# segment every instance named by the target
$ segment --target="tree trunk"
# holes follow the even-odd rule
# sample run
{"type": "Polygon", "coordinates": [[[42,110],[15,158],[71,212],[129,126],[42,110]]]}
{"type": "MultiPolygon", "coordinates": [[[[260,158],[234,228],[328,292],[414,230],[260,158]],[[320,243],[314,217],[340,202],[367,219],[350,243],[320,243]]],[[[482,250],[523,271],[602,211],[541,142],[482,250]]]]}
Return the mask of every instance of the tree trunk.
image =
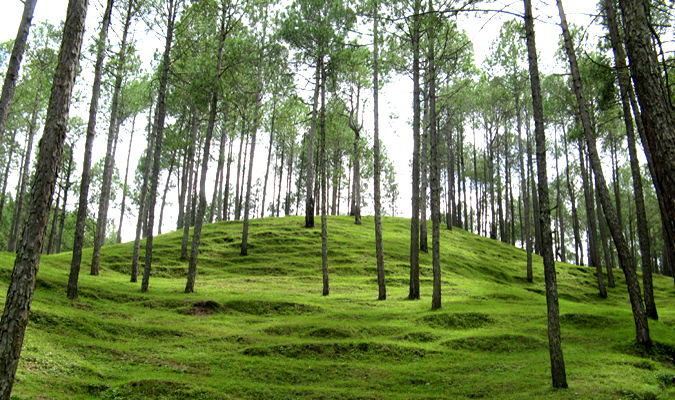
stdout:
{"type": "Polygon", "coordinates": [[[626,48],[630,61],[631,74],[642,112],[642,120],[644,127],[644,137],[643,144],[647,151],[648,164],[652,165],[654,182],[657,194],[663,201],[663,210],[666,214],[664,219],[671,249],[675,243],[675,162],[675,116],[672,110],[672,104],[663,80],[662,73],[652,42],[651,28],[649,24],[648,3],[643,1],[634,1],[620,0],[619,4],[623,12],[625,30],[626,48]]]}
{"type": "Polygon", "coordinates": [[[170,184],[172,172],[175,165],[175,153],[173,153],[172,160],[170,164],[169,169],[167,174],[167,178],[163,192],[162,200],[160,208],[160,214],[158,224],[158,235],[162,235],[162,226],[165,204],[166,206],[166,199],[170,184]]]}
{"type": "MultiPolygon", "coordinates": [[[[131,273],[130,282],[137,282],[138,276],[138,270],[140,251],[140,243],[147,209],[148,191],[148,184],[150,177],[150,171],[154,157],[155,139],[154,131],[152,128],[152,124],[148,123],[149,127],[146,156],[146,164],[143,179],[143,184],[141,188],[141,194],[138,213],[137,223],[132,260],[131,273]]],[[[152,109],[149,113],[149,120],[151,117],[152,109]]]]}
{"type": "MultiPolygon", "coordinates": [[[[594,206],[595,197],[593,194],[593,186],[592,179],[587,172],[585,164],[584,144],[582,138],[579,141],[579,151],[580,167],[584,191],[586,210],[588,239],[589,253],[588,257],[589,261],[589,267],[596,267],[596,276],[598,284],[599,293],[602,298],[607,298],[607,293],[604,282],[600,257],[598,240],[597,235],[595,207],[594,206]]],[[[606,250],[604,254],[609,254],[606,250]]],[[[604,238],[603,243],[604,246],[604,238]]]]}
{"type": "Polygon", "coordinates": [[[133,140],[134,131],[136,116],[134,115],[132,122],[131,132],[130,134],[128,154],[126,165],[125,174],[125,178],[123,188],[123,195],[121,203],[120,220],[118,226],[117,243],[121,243],[121,235],[126,205],[127,186],[131,153],[133,140]]]}
{"type": "Polygon", "coordinates": [[[428,94],[429,90],[428,83],[429,77],[427,77],[423,95],[424,101],[424,119],[422,123],[421,150],[420,169],[421,177],[420,200],[420,238],[419,247],[422,252],[428,253],[428,240],[427,217],[427,206],[428,202],[427,193],[429,185],[429,174],[428,170],[429,166],[428,157],[429,152],[428,148],[429,138],[429,113],[428,94]]]}
{"type": "Polygon", "coordinates": [[[648,226],[645,208],[641,174],[638,160],[630,101],[629,90],[631,83],[630,77],[626,67],[625,56],[623,45],[620,41],[614,7],[612,0],[605,0],[606,21],[609,29],[614,55],[617,74],[619,84],[627,138],[631,170],[636,207],[638,238],[640,246],[643,274],[643,285],[645,305],[645,310],[648,318],[658,320],[658,315],[654,300],[652,278],[652,271],[650,265],[651,248],[649,238],[648,226]]]}
{"type": "Polygon", "coordinates": [[[543,242],[541,247],[543,255],[547,305],[549,350],[551,365],[552,384],[554,388],[567,388],[566,374],[561,342],[557,285],[554,259],[552,252],[552,245],[546,161],[546,141],[544,129],[544,119],[539,75],[531,1],[524,0],[525,10],[525,25],[532,96],[535,125],[535,136],[537,156],[539,207],[540,205],[539,218],[543,242]]]}
{"type": "Polygon", "coordinates": [[[295,141],[291,140],[290,156],[288,160],[287,186],[286,193],[285,208],[284,212],[286,216],[291,214],[291,208],[290,210],[291,202],[291,189],[293,168],[294,154],[294,149],[295,141]]]}
{"type": "Polygon", "coordinates": [[[283,170],[285,155],[285,147],[282,142],[282,150],[280,163],[279,168],[280,173],[279,174],[279,179],[277,195],[276,207],[275,208],[276,213],[276,217],[279,217],[280,213],[280,208],[281,190],[283,174],[283,170]]]}
{"type": "Polygon", "coordinates": [[[4,310],[0,324],[0,335],[3,339],[0,343],[0,398],[9,400],[17,369],[34,290],[53,193],[61,158],[66,131],[70,103],[82,42],[87,5],[87,0],[70,0],[67,13],[57,65],[54,75],[52,90],[46,117],[44,131],[37,160],[34,183],[31,192],[27,213],[28,217],[25,224],[6,298],[4,310]]]}
{"type": "Polygon", "coordinates": [[[571,183],[570,174],[570,167],[568,153],[568,144],[564,133],[563,138],[563,142],[566,165],[565,174],[566,172],[566,184],[571,206],[573,225],[573,229],[575,244],[575,265],[583,265],[583,247],[580,236],[579,222],[576,205],[576,198],[574,190],[571,183]]]}
{"type": "Polygon", "coordinates": [[[232,154],[233,140],[230,141],[228,148],[228,153],[226,173],[225,190],[224,199],[223,214],[223,220],[229,220],[229,209],[230,205],[229,201],[230,193],[230,176],[232,160],[232,154]]]}
{"type": "MultiPolygon", "coordinates": [[[[267,191],[267,186],[269,174],[269,169],[271,161],[273,144],[274,142],[274,126],[276,114],[276,102],[273,98],[273,107],[271,123],[270,136],[267,161],[263,188],[262,207],[260,217],[263,218],[266,209],[265,204],[266,195],[267,191]]],[[[273,184],[274,187],[274,181],[273,184]]]]}
{"type": "MultiPolygon", "coordinates": [[[[436,83],[434,30],[433,28],[428,31],[430,36],[428,61],[429,67],[429,107],[430,165],[430,181],[431,197],[430,202],[431,208],[432,230],[432,256],[433,286],[432,301],[431,308],[434,310],[441,308],[441,280],[440,257],[440,167],[439,150],[440,140],[436,122],[436,83]]],[[[433,19],[434,11],[432,0],[429,0],[429,11],[433,19]]]]}
{"type": "Polygon", "coordinates": [[[319,160],[320,160],[321,184],[321,216],[322,228],[321,232],[322,244],[322,280],[323,282],[322,295],[327,296],[330,292],[328,266],[327,224],[326,209],[326,150],[325,152],[326,142],[325,94],[326,88],[326,68],[324,64],[324,59],[322,56],[320,65],[321,77],[321,104],[320,127],[321,144],[319,160]]]}
{"type": "Polygon", "coordinates": [[[259,126],[263,89],[263,75],[262,66],[264,62],[264,54],[266,37],[267,19],[266,15],[263,24],[262,41],[260,49],[260,56],[256,86],[256,96],[253,126],[248,174],[244,210],[244,216],[241,248],[240,255],[248,255],[248,243],[249,217],[251,198],[251,189],[253,178],[252,174],[256,141],[256,137],[259,126]]]}
{"type": "MultiPolygon", "coordinates": [[[[522,134],[522,119],[520,107],[516,106],[517,112],[516,116],[517,120],[517,125],[519,149],[520,166],[521,174],[521,193],[524,206],[524,238],[526,250],[526,277],[528,282],[533,282],[532,259],[532,242],[530,225],[531,219],[530,214],[528,182],[529,177],[528,174],[529,168],[525,169],[524,152],[522,134]]],[[[529,142],[529,129],[527,129],[527,139],[529,142]]],[[[516,99],[518,105],[519,103],[520,95],[516,99]]]]}
{"type": "Polygon", "coordinates": [[[132,16],[133,2],[129,0],[124,25],[121,46],[118,55],[115,76],[115,81],[110,114],[110,119],[107,148],[98,212],[97,225],[94,237],[94,245],[91,266],[91,275],[99,275],[100,248],[104,245],[107,223],[107,216],[109,207],[111,186],[114,164],[114,153],[112,149],[116,144],[119,131],[118,115],[119,101],[124,74],[127,43],[127,38],[132,16]]]}
{"type": "Polygon", "coordinates": [[[188,160],[187,168],[189,176],[187,186],[188,184],[186,207],[184,214],[183,233],[181,249],[181,260],[188,260],[188,250],[189,230],[191,225],[190,220],[190,214],[189,210],[193,195],[192,194],[193,175],[192,171],[194,168],[194,156],[195,148],[194,143],[196,143],[198,132],[198,110],[193,106],[192,115],[192,137],[189,145],[188,146],[188,152],[187,156],[188,160]]]}
{"type": "Polygon", "coordinates": [[[58,185],[59,189],[56,195],[56,204],[53,209],[51,226],[47,248],[45,252],[47,254],[54,254],[55,235],[56,237],[57,226],[58,214],[61,197],[61,185],[58,185]]]}
{"type": "Polygon", "coordinates": [[[73,157],[73,153],[72,144],[69,148],[69,157],[68,168],[66,172],[64,194],[63,199],[63,203],[61,212],[60,216],[59,227],[56,241],[55,250],[56,253],[60,253],[61,251],[62,240],[63,234],[66,215],[66,210],[68,195],[70,189],[71,181],[70,181],[72,170],[73,157]]]}
{"type": "Polygon", "coordinates": [[[37,0],[23,0],[24,8],[23,12],[8,64],[0,97],[0,143],[3,142],[5,128],[10,106],[14,96],[16,84],[19,76],[19,70],[22,59],[24,53],[34,11],[37,0]]]}
{"type": "Polygon", "coordinates": [[[30,124],[29,125],[28,140],[24,156],[24,160],[22,169],[21,182],[20,188],[15,203],[15,217],[13,220],[13,235],[10,235],[8,246],[8,252],[15,252],[20,228],[23,221],[23,213],[24,199],[27,185],[29,178],[30,163],[34,137],[37,126],[37,121],[39,104],[39,100],[42,84],[44,71],[41,71],[40,74],[33,107],[30,124]]]}
{"type": "Polygon", "coordinates": [[[379,17],[378,13],[379,9],[379,2],[376,0],[373,6],[374,10],[373,25],[374,46],[373,57],[373,82],[374,134],[373,138],[374,142],[373,154],[374,160],[374,213],[377,267],[378,275],[378,287],[379,289],[378,300],[386,300],[386,289],[382,233],[381,212],[380,176],[381,172],[380,157],[379,130],[379,44],[378,29],[379,17]]]}
{"type": "Polygon", "coordinates": [[[144,269],[141,290],[144,293],[148,291],[149,281],[151,271],[154,221],[154,217],[159,175],[164,126],[166,111],[166,93],[168,77],[168,70],[170,66],[170,54],[173,36],[173,29],[176,16],[176,9],[177,3],[173,0],[168,0],[168,7],[167,26],[165,48],[161,69],[161,76],[160,80],[157,100],[156,117],[154,126],[155,138],[153,167],[150,192],[148,202],[148,212],[146,247],[144,269]]]}
{"type": "Polygon", "coordinates": [[[420,36],[420,0],[414,0],[414,19],[412,44],[413,48],[413,144],[412,171],[412,202],[411,225],[410,262],[410,279],[408,299],[413,300],[420,299],[419,270],[419,204],[420,170],[419,166],[420,138],[420,61],[420,52],[419,48],[420,36]]]}
{"type": "Polygon", "coordinates": [[[314,145],[316,133],[317,117],[317,113],[320,85],[320,67],[323,63],[323,55],[317,58],[317,63],[315,77],[315,85],[313,101],[312,116],[312,120],[308,138],[306,154],[306,191],[305,214],[305,228],[314,228],[314,198],[313,194],[314,178],[314,145]]]}
{"type": "Polygon", "coordinates": [[[592,132],[588,111],[574,51],[561,1],[557,0],[565,42],[565,46],[569,60],[574,84],[574,89],[578,104],[585,136],[587,142],[590,159],[596,180],[596,184],[600,201],[621,262],[628,287],[629,295],[636,327],[636,338],[638,343],[646,348],[650,348],[652,344],[650,338],[647,318],[643,307],[642,298],[635,268],[635,264],[621,229],[616,212],[613,208],[603,173],[600,159],[596,147],[595,139],[592,132]]]}
{"type": "Polygon", "coordinates": [[[6,191],[8,184],[8,179],[9,175],[10,167],[12,163],[14,152],[14,147],[15,149],[14,143],[16,136],[17,129],[14,129],[12,138],[10,148],[5,167],[5,171],[4,173],[2,195],[0,199],[0,221],[2,220],[2,216],[4,207],[6,202],[6,191]]]}

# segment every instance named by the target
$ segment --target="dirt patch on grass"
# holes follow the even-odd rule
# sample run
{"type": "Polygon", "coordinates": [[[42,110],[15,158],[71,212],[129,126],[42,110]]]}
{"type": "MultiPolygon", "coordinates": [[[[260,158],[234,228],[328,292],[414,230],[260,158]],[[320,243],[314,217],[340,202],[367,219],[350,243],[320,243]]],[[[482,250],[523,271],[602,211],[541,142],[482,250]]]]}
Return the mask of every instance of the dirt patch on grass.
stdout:
{"type": "Polygon", "coordinates": [[[496,322],[494,318],[486,314],[478,313],[457,313],[455,314],[433,314],[425,316],[421,320],[428,325],[435,328],[444,329],[470,329],[479,328],[483,326],[492,324],[496,322]]]}
{"type": "Polygon", "coordinates": [[[206,300],[204,301],[200,301],[193,303],[188,312],[190,315],[201,316],[210,316],[210,315],[222,313],[224,309],[222,305],[217,302],[210,300],[206,300]]]}
{"type": "Polygon", "coordinates": [[[244,350],[244,354],[250,356],[276,356],[300,359],[324,359],[328,360],[343,359],[384,359],[396,361],[412,361],[426,356],[430,354],[427,350],[390,344],[368,343],[305,343],[301,344],[294,344],[264,347],[255,347],[244,350]]]}
{"type": "Polygon", "coordinates": [[[473,351],[500,353],[513,353],[531,351],[545,350],[548,346],[540,341],[531,337],[519,335],[514,335],[502,334],[504,335],[491,336],[473,337],[451,340],[442,344],[453,349],[459,349],[473,351]]]}
{"type": "Polygon", "coordinates": [[[285,315],[302,315],[319,313],[323,311],[320,307],[298,303],[288,302],[280,302],[256,300],[235,300],[224,303],[224,309],[252,315],[266,316],[285,315]]]}

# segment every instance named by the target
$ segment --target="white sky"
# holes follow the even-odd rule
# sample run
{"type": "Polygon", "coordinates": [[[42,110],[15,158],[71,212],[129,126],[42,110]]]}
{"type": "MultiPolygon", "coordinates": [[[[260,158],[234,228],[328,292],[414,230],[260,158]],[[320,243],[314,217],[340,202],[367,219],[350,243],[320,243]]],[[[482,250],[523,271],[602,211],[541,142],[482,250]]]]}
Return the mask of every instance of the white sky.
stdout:
{"type": "MultiPolygon", "coordinates": [[[[411,158],[412,140],[411,129],[408,123],[412,118],[411,101],[412,83],[407,77],[399,77],[383,88],[381,94],[380,126],[381,136],[390,159],[394,160],[400,194],[397,209],[398,215],[409,215],[411,191],[409,162],[411,158]],[[389,115],[397,115],[398,119],[390,120],[389,115]]],[[[554,55],[561,29],[555,24],[558,20],[555,1],[540,2],[535,0],[537,45],[540,53],[540,70],[551,71],[555,64],[554,55]]],[[[489,51],[490,44],[498,35],[502,22],[512,17],[491,13],[460,18],[459,27],[465,30],[474,44],[476,65],[481,66],[482,60],[489,51]]],[[[3,0],[3,11],[0,15],[0,43],[15,37],[24,4],[18,0],[3,0]]],[[[47,20],[56,25],[65,18],[67,0],[38,0],[33,22],[47,20]]],[[[589,15],[594,13],[596,6],[594,0],[565,0],[564,3],[569,22],[585,27],[591,22],[589,15]]],[[[162,40],[152,33],[139,32],[141,55],[145,62],[149,63],[155,48],[163,46],[162,40]]],[[[97,29],[103,9],[100,0],[91,0],[88,13],[85,46],[97,29]]],[[[263,177],[267,152],[267,133],[263,133],[256,149],[256,163],[255,176],[263,177]]],[[[105,156],[105,137],[107,133],[107,123],[99,120],[93,158],[94,163],[105,156]]],[[[116,162],[123,179],[128,145],[128,127],[123,127],[117,151],[116,162]]],[[[168,201],[174,204],[173,208],[165,210],[163,233],[175,229],[177,194],[175,190],[168,194],[168,201]]],[[[135,163],[145,146],[140,131],[146,123],[138,120],[132,150],[131,175],[135,167],[135,163]]],[[[81,115],[86,122],[89,96],[87,86],[81,88],[86,100],[71,110],[71,115],[81,115]]],[[[490,3],[491,7],[522,13],[522,2],[518,1],[490,3]]],[[[122,241],[133,240],[135,232],[135,218],[125,218],[122,241]]],[[[82,163],[84,139],[74,152],[77,165],[82,163]]],[[[372,110],[366,110],[365,128],[372,133],[372,110]]],[[[92,74],[85,69],[79,80],[88,86],[92,74]]],[[[119,220],[119,210],[111,208],[108,217],[119,220]]],[[[73,209],[77,200],[70,195],[68,207],[73,209]]],[[[362,210],[363,214],[372,214],[372,205],[366,210],[362,210]]],[[[212,161],[209,166],[211,173],[216,167],[212,161]]],[[[207,197],[210,201],[210,189],[207,184],[207,197]]],[[[268,190],[268,200],[272,192],[271,185],[268,190]]],[[[346,210],[346,204],[342,203],[341,211],[346,210]]],[[[159,207],[156,213],[156,221],[159,216],[159,207]]]]}

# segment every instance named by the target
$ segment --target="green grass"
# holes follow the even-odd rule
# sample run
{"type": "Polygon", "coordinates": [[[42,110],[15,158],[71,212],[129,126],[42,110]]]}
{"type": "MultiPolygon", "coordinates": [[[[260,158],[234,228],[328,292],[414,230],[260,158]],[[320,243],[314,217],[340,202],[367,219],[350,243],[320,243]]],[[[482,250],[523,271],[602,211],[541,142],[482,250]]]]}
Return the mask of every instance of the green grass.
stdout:
{"type": "MultiPolygon", "coordinates": [[[[349,217],[328,218],[331,296],[321,296],[320,227],[306,230],[300,217],[251,220],[249,257],[239,256],[241,223],[226,222],[204,226],[195,294],[183,294],[188,264],[180,260],[181,233],[174,232],[156,237],[150,292],[142,295],[139,284],[129,282],[131,242],[102,249],[100,277],[88,276],[91,249],[84,252],[79,299],[72,302],[65,297],[71,254],[43,256],[13,395],[17,399],[577,399],[675,399],[675,292],[672,278],[655,276],[655,293],[661,321],[649,321],[652,338],[657,344],[649,355],[635,346],[633,321],[623,276],[617,270],[617,285],[604,300],[597,295],[594,270],[558,263],[562,335],[569,390],[551,389],[542,260],[535,256],[534,284],[525,282],[525,253],[519,249],[457,229],[441,231],[443,306],[438,312],[429,310],[432,285],[430,253],[421,255],[421,301],[407,301],[408,277],[409,220],[384,217],[383,225],[388,300],[378,302],[373,219],[365,216],[362,226],[355,226],[349,217]]],[[[5,291],[13,263],[12,254],[0,253],[0,284],[5,291]]]]}

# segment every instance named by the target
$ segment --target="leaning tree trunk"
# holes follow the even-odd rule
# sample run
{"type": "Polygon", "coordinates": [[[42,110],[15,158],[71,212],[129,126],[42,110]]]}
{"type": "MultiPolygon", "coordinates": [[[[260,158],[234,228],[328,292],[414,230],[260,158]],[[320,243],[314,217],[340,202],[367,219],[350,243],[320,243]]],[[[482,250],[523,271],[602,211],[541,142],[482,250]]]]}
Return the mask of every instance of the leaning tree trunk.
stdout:
{"type": "Polygon", "coordinates": [[[378,282],[379,293],[378,300],[386,300],[386,288],[385,275],[381,215],[380,170],[379,119],[379,57],[378,28],[379,18],[378,14],[379,2],[376,0],[373,5],[374,9],[373,26],[374,45],[373,58],[373,82],[374,134],[373,138],[374,142],[373,154],[374,160],[374,208],[376,251],[378,282]]]}
{"type": "Polygon", "coordinates": [[[626,280],[636,328],[636,338],[638,343],[646,348],[650,348],[652,344],[649,333],[648,322],[644,309],[634,261],[625,238],[621,230],[616,212],[613,208],[602,169],[601,163],[592,131],[588,110],[574,50],[561,0],[557,0],[565,44],[565,48],[569,59],[571,71],[574,83],[574,88],[585,137],[587,142],[590,160],[596,180],[597,193],[600,199],[605,216],[616,247],[619,258],[626,280]]]}
{"type": "Polygon", "coordinates": [[[613,0],[605,0],[606,20],[610,33],[619,84],[626,131],[636,207],[638,235],[642,262],[644,299],[647,317],[657,320],[658,314],[654,300],[651,263],[651,248],[649,238],[648,223],[645,208],[641,174],[638,160],[630,101],[629,90],[631,83],[625,60],[623,45],[620,41],[614,7],[613,0]]]}
{"type": "Polygon", "coordinates": [[[667,89],[663,81],[662,73],[652,41],[651,28],[648,12],[648,2],[635,0],[620,0],[619,3],[623,12],[627,53],[630,61],[630,69],[641,110],[644,129],[644,147],[649,149],[647,152],[648,162],[652,167],[657,196],[661,198],[664,204],[663,210],[666,214],[664,219],[667,233],[671,248],[675,246],[675,162],[675,116],[667,89]]]}
{"type": "Polygon", "coordinates": [[[419,163],[420,141],[420,127],[421,123],[420,118],[420,52],[419,48],[420,36],[420,4],[419,0],[414,0],[414,8],[413,38],[412,42],[413,48],[413,146],[412,169],[412,203],[410,249],[410,278],[408,299],[415,300],[420,298],[419,269],[419,204],[420,172],[419,163]]]}
{"type": "Polygon", "coordinates": [[[108,0],[103,17],[102,25],[97,44],[97,54],[92,92],[90,103],[89,116],[86,134],[84,156],[81,179],[77,218],[74,236],[73,253],[67,291],[67,297],[71,299],[77,298],[78,294],[77,288],[82,256],[82,251],[84,243],[84,232],[87,215],[88,197],[89,188],[91,177],[91,164],[92,152],[96,129],[98,106],[102,76],[103,63],[105,56],[105,44],[110,23],[110,18],[112,10],[113,0],[108,0]]]}
{"type": "Polygon", "coordinates": [[[103,179],[99,204],[97,225],[94,237],[94,244],[91,267],[91,275],[99,275],[100,248],[104,245],[107,223],[107,218],[110,200],[111,185],[114,166],[114,156],[113,146],[116,146],[119,129],[118,116],[119,101],[124,73],[125,61],[127,50],[127,38],[132,16],[133,1],[128,1],[128,6],[123,31],[121,46],[118,55],[115,77],[115,82],[110,113],[110,123],[109,127],[107,149],[103,174],[103,179]]]}
{"type": "Polygon", "coordinates": [[[45,233],[64,143],[71,97],[82,43],[87,6],[87,0],[70,0],[67,10],[58,62],[54,75],[53,84],[37,161],[34,180],[27,212],[28,217],[25,224],[6,298],[4,310],[0,324],[0,400],[9,400],[20,357],[21,349],[28,320],[45,233]]]}
{"type": "Polygon", "coordinates": [[[141,292],[146,293],[148,290],[152,260],[152,256],[154,217],[157,193],[164,125],[166,113],[166,94],[168,78],[168,70],[170,66],[170,54],[173,37],[173,29],[176,16],[176,9],[177,3],[173,0],[168,0],[168,9],[166,39],[161,71],[157,101],[155,124],[154,125],[154,142],[153,167],[151,178],[151,185],[148,200],[148,218],[146,228],[147,235],[146,240],[145,262],[141,287],[141,292]]]}
{"type": "Polygon", "coordinates": [[[558,299],[555,265],[552,250],[552,239],[551,234],[549,200],[546,160],[546,141],[544,129],[544,118],[539,75],[531,1],[524,0],[525,14],[525,25],[531,87],[533,103],[533,111],[535,123],[535,136],[537,156],[539,207],[539,223],[542,235],[542,244],[541,248],[543,255],[547,305],[549,350],[551,365],[552,384],[554,388],[568,388],[561,342],[558,299]]]}
{"type": "Polygon", "coordinates": [[[28,37],[34,10],[37,0],[24,0],[24,8],[21,20],[13,46],[3,84],[2,91],[0,95],[0,143],[3,143],[4,132],[10,105],[14,96],[16,84],[19,74],[19,70],[28,37]]]}

